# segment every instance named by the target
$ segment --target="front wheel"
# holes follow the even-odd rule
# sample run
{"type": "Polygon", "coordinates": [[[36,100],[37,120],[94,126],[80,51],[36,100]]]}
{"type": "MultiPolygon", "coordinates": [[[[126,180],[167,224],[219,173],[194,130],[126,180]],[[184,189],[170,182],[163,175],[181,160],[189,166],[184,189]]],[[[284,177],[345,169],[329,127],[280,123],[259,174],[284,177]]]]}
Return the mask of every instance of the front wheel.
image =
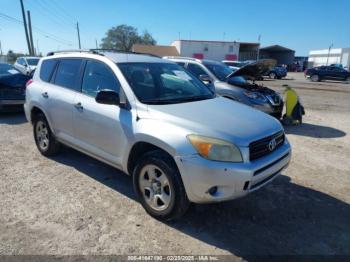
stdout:
{"type": "Polygon", "coordinates": [[[35,142],[37,146],[38,149],[42,155],[49,157],[49,156],[53,156],[57,154],[60,148],[60,144],[59,143],[55,138],[44,115],[43,114],[39,114],[34,118],[33,125],[33,130],[35,142]]]}
{"type": "Polygon", "coordinates": [[[320,77],[318,75],[314,75],[311,77],[311,81],[314,82],[319,82],[320,81],[320,77]]]}
{"type": "Polygon", "coordinates": [[[133,183],[134,189],[139,198],[142,205],[149,214],[157,219],[164,220],[172,220],[181,217],[187,210],[190,204],[186,194],[184,186],[178,169],[172,158],[165,153],[157,150],[144,155],[138,163],[133,174],[133,183]]]}

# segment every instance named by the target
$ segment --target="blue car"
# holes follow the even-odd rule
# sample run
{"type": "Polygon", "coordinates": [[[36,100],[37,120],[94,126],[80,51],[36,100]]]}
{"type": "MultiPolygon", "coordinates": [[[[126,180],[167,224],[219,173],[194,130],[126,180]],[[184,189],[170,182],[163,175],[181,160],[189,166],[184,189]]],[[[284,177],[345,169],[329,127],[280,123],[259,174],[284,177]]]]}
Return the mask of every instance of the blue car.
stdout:
{"type": "Polygon", "coordinates": [[[26,83],[30,80],[32,76],[26,75],[23,74],[11,65],[2,63],[0,63],[0,112],[4,112],[23,111],[23,105],[25,101],[25,89],[26,83]]]}
{"type": "Polygon", "coordinates": [[[281,66],[277,66],[275,67],[268,72],[267,72],[266,76],[267,76],[271,79],[281,79],[287,76],[287,69],[285,67],[281,66]]]}

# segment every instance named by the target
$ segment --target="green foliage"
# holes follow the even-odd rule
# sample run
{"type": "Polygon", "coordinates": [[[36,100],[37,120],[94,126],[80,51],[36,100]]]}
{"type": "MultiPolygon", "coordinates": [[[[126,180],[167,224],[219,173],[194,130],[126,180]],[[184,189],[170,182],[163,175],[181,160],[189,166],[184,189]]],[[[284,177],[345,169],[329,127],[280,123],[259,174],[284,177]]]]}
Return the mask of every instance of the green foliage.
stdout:
{"type": "Polygon", "coordinates": [[[25,55],[21,53],[15,53],[11,50],[9,50],[7,54],[7,59],[8,63],[9,63],[13,64],[16,60],[19,56],[20,57],[25,55]]]}
{"type": "Polygon", "coordinates": [[[131,51],[133,45],[136,44],[155,45],[156,41],[149,32],[145,31],[140,35],[135,27],[130,26],[123,24],[112,28],[107,31],[106,36],[102,41],[101,48],[108,49],[117,49],[123,51],[131,51]]]}

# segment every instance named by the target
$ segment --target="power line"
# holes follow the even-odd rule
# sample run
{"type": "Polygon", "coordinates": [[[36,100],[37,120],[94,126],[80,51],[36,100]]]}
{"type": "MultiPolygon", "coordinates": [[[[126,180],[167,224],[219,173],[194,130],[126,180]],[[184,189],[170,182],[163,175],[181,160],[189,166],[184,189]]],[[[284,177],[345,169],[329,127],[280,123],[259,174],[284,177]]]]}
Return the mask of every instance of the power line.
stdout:
{"type": "MultiPolygon", "coordinates": [[[[39,28],[35,26],[33,26],[33,30],[34,30],[47,38],[48,38],[57,42],[65,45],[72,46],[72,44],[71,42],[64,39],[58,37],[50,33],[46,32],[39,28]]],[[[0,12],[0,18],[2,18],[8,21],[10,21],[19,24],[23,26],[23,21],[22,21],[18,19],[0,12]]]]}
{"type": "Polygon", "coordinates": [[[62,30],[63,28],[67,28],[69,27],[70,29],[74,28],[74,24],[70,24],[70,23],[58,17],[56,13],[52,13],[52,10],[51,10],[39,1],[35,1],[36,5],[32,4],[35,2],[27,2],[30,3],[31,10],[34,10],[34,13],[38,12],[40,15],[45,16],[50,23],[57,25],[59,30],[63,32],[67,32],[66,30],[62,30]]]}
{"type": "Polygon", "coordinates": [[[76,20],[76,18],[69,14],[64,8],[57,4],[59,3],[55,2],[57,1],[51,0],[47,2],[44,0],[42,1],[44,1],[53,7],[54,10],[59,11],[60,11],[62,15],[63,15],[68,19],[72,21],[72,25],[74,25],[76,20]]]}

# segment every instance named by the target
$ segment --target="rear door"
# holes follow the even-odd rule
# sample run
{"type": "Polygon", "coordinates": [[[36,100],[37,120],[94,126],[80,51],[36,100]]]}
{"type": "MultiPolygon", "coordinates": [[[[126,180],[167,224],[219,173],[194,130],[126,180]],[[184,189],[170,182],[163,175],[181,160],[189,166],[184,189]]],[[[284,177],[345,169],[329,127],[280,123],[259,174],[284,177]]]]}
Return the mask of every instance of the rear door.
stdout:
{"type": "Polygon", "coordinates": [[[47,100],[47,104],[46,109],[56,136],[59,138],[69,142],[73,142],[73,128],[72,123],[73,121],[74,99],[76,95],[80,90],[80,82],[82,71],[83,59],[69,58],[62,59],[58,59],[58,63],[50,84],[46,85],[42,93],[43,98],[47,100]]]}
{"type": "Polygon", "coordinates": [[[121,85],[110,67],[104,63],[96,60],[87,60],[86,63],[81,85],[81,92],[75,96],[74,101],[75,106],[73,116],[74,135],[76,139],[77,145],[80,148],[119,166],[121,165],[121,157],[125,148],[127,139],[125,135],[126,133],[121,122],[122,118],[125,121],[129,120],[131,125],[131,112],[114,105],[99,104],[94,100],[99,90],[108,89],[120,93],[121,85]]]}

